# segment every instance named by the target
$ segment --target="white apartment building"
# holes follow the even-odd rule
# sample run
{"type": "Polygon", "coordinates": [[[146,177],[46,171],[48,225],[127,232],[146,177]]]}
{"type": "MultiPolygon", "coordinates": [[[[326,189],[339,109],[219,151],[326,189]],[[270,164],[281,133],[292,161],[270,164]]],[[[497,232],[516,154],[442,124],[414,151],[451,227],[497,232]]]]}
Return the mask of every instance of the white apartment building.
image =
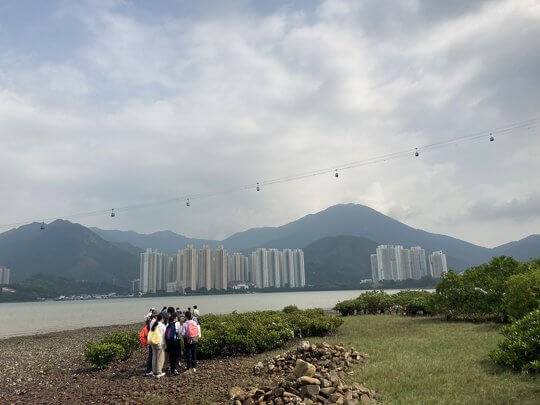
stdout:
{"type": "Polygon", "coordinates": [[[446,256],[442,251],[435,251],[429,255],[430,274],[432,278],[439,278],[448,271],[447,267],[446,256]]]}
{"type": "Polygon", "coordinates": [[[251,256],[251,263],[250,267],[252,272],[250,280],[259,288],[270,287],[282,288],[285,287],[301,287],[305,286],[305,275],[304,254],[302,250],[298,249],[286,249],[282,251],[275,249],[268,249],[260,248],[253,252],[251,256]]]}
{"type": "Polygon", "coordinates": [[[10,270],[9,268],[0,266],[0,285],[9,285],[10,283],[10,270]]]}
{"type": "Polygon", "coordinates": [[[428,275],[426,261],[425,250],[418,246],[407,249],[400,245],[381,245],[377,247],[375,254],[370,255],[372,277],[373,281],[392,280],[396,281],[408,279],[419,279],[428,275]]]}
{"type": "Polygon", "coordinates": [[[144,293],[153,293],[166,290],[169,279],[170,265],[171,262],[168,257],[161,252],[160,251],[148,248],[146,251],[140,254],[140,290],[144,293]]]}
{"type": "Polygon", "coordinates": [[[198,251],[193,245],[188,245],[173,256],[168,256],[156,250],[148,249],[140,255],[140,277],[139,290],[144,293],[154,293],[159,291],[176,292],[182,292],[188,288],[194,291],[202,288],[211,289],[227,289],[231,286],[249,282],[253,283],[257,288],[274,287],[301,287],[305,285],[304,253],[299,249],[286,249],[282,251],[275,249],[258,249],[251,254],[249,258],[239,253],[229,254],[222,245],[212,251],[207,245],[198,251]]]}
{"type": "Polygon", "coordinates": [[[415,246],[410,248],[411,267],[412,277],[410,278],[416,279],[420,279],[427,276],[428,274],[426,262],[426,257],[425,250],[419,246],[415,246]]]}

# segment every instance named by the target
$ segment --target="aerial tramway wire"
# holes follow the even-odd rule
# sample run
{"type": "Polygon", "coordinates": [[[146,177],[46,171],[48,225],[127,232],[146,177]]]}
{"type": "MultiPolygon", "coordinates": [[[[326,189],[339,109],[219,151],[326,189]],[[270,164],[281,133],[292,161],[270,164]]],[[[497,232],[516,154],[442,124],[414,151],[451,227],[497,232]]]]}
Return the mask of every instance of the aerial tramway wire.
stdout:
{"type": "Polygon", "coordinates": [[[337,177],[337,173],[342,171],[413,156],[419,156],[420,152],[427,152],[450,146],[457,146],[463,143],[472,143],[484,140],[490,141],[494,140],[494,136],[502,136],[523,129],[529,130],[540,126],[540,118],[533,118],[527,120],[471,134],[452,138],[447,140],[374,157],[346,163],[316,170],[251,183],[213,192],[191,194],[160,200],[146,202],[118,207],[72,214],[59,217],[53,217],[40,220],[27,221],[0,225],[0,229],[16,227],[33,222],[40,222],[43,230],[45,222],[49,222],[59,218],[66,219],[76,219],[108,214],[113,218],[118,213],[176,203],[183,202],[189,207],[190,201],[254,189],[260,191],[263,185],[267,186],[290,182],[333,173],[337,177]]]}

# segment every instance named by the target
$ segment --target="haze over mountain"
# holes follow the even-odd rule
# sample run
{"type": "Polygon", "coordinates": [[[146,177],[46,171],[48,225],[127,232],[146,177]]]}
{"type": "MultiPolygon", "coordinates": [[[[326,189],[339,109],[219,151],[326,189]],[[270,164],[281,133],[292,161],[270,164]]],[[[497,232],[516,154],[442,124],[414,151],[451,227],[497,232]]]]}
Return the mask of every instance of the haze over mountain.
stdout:
{"type": "Polygon", "coordinates": [[[77,280],[86,280],[94,282],[105,282],[122,286],[128,286],[130,281],[138,277],[139,269],[138,249],[125,243],[117,244],[106,241],[89,229],[81,225],[62,220],[56,220],[41,230],[38,223],[29,224],[7,232],[0,234],[0,264],[12,269],[12,281],[19,281],[33,275],[39,274],[64,277],[77,280]]]}

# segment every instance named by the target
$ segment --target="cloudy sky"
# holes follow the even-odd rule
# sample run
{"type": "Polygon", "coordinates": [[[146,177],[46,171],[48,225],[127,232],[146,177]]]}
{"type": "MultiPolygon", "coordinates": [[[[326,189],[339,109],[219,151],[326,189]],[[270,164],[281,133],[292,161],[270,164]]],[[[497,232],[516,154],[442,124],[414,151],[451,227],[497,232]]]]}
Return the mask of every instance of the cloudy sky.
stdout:
{"type": "MultiPolygon", "coordinates": [[[[492,129],[540,116],[540,0],[478,1],[278,1],[269,2],[231,1],[33,1],[5,0],[0,3],[0,225],[97,210],[214,191],[387,154],[492,129]]],[[[501,134],[493,144],[486,138],[405,158],[344,171],[337,180],[332,174],[271,186],[194,201],[188,209],[183,202],[121,213],[114,219],[104,214],[75,220],[86,225],[146,232],[168,229],[194,237],[219,238],[254,226],[277,226],[338,203],[363,203],[417,228],[443,233],[489,247],[540,232],[540,128],[534,126],[501,134]]]]}

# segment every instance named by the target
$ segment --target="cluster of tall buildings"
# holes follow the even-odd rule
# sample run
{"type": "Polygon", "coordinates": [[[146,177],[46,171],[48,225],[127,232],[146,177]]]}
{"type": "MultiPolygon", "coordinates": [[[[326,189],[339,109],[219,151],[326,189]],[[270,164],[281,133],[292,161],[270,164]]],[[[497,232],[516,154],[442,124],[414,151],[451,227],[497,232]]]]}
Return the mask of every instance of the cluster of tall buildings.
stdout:
{"type": "Polygon", "coordinates": [[[0,285],[9,285],[10,283],[10,270],[9,268],[0,266],[0,285]]]}
{"type": "Polygon", "coordinates": [[[213,250],[206,246],[199,250],[189,245],[171,257],[157,250],[149,249],[140,254],[140,277],[135,287],[143,293],[154,293],[159,291],[174,292],[183,292],[187,289],[193,290],[206,289],[225,290],[234,286],[250,284],[256,288],[275,287],[303,287],[305,283],[305,275],[303,251],[298,249],[287,249],[280,251],[276,249],[258,249],[247,257],[240,253],[228,253],[222,245],[213,250]]]}
{"type": "Polygon", "coordinates": [[[446,255],[441,251],[437,251],[430,254],[427,261],[425,250],[419,246],[408,249],[400,245],[381,245],[376,248],[376,253],[371,255],[371,260],[372,278],[374,282],[385,280],[392,280],[396,281],[408,279],[420,279],[424,277],[439,278],[447,271],[446,255]],[[429,269],[427,264],[429,261],[429,269]]]}

